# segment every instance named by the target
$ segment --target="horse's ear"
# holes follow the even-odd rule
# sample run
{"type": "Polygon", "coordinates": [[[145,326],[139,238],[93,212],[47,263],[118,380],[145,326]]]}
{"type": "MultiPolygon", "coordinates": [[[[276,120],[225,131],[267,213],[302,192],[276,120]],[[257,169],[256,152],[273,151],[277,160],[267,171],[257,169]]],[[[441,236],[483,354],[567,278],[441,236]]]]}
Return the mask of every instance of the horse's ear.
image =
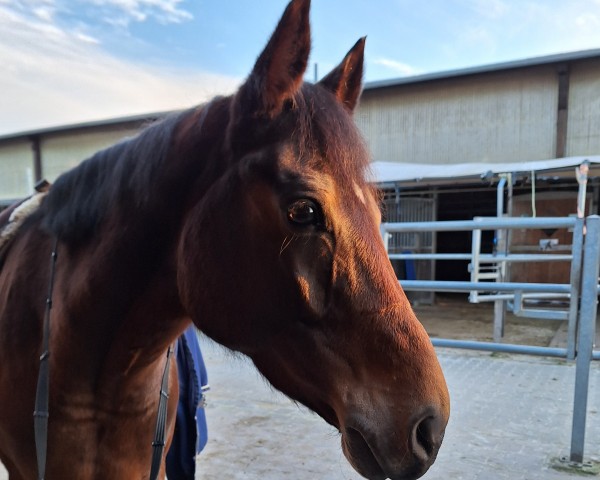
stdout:
{"type": "Polygon", "coordinates": [[[347,54],[341,63],[319,82],[317,83],[333,93],[342,104],[351,112],[355,109],[361,92],[363,71],[364,52],[366,37],[362,37],[347,54]]]}
{"type": "Polygon", "coordinates": [[[310,31],[309,18],[310,0],[292,0],[287,7],[267,45],[257,60],[252,72],[238,93],[238,98],[241,103],[242,113],[254,116],[272,118],[281,112],[284,102],[291,99],[301,86],[308,61],[310,50],[310,31]]]}

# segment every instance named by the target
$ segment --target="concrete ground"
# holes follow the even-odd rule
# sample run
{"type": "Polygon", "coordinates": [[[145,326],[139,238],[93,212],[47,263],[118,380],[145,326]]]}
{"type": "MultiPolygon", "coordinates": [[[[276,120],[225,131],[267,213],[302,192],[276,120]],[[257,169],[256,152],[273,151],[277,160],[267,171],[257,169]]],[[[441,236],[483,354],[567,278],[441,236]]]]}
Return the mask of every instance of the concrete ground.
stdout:
{"type": "MultiPolygon", "coordinates": [[[[429,480],[564,480],[581,477],[573,473],[557,471],[551,467],[553,458],[569,455],[575,366],[564,361],[526,356],[512,356],[445,349],[439,349],[438,354],[447,379],[452,399],[452,414],[444,442],[436,463],[423,478],[429,480]]],[[[209,444],[199,457],[197,480],[262,480],[299,479],[357,480],[361,477],[352,470],[341,453],[338,434],[318,417],[297,406],[268,386],[246,359],[233,355],[204,338],[202,343],[212,388],[208,398],[209,444]]],[[[600,362],[594,362],[591,371],[586,438],[585,459],[600,461],[600,362]]],[[[9,478],[0,466],[0,480],[9,478]]]]}
{"type": "MultiPolygon", "coordinates": [[[[439,349],[438,354],[447,379],[452,399],[452,414],[444,442],[436,463],[423,478],[430,480],[563,480],[580,477],[572,473],[560,472],[551,467],[554,458],[569,456],[575,365],[558,360],[524,356],[512,356],[445,349],[439,349]]],[[[214,344],[203,342],[212,388],[208,398],[209,444],[198,460],[198,480],[256,480],[295,479],[357,480],[362,478],[352,470],[341,453],[338,434],[318,417],[295,405],[266,385],[248,361],[233,356],[214,344]]],[[[600,365],[597,361],[592,367],[586,436],[586,459],[600,461],[600,365]]]]}

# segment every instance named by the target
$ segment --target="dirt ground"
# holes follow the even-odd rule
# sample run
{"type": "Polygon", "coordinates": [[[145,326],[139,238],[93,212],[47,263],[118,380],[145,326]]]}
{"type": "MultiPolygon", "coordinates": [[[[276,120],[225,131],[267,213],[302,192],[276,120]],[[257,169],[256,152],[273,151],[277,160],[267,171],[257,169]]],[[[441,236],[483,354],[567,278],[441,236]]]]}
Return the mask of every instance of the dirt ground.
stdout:
{"type": "MultiPolygon", "coordinates": [[[[485,303],[473,304],[469,302],[466,294],[457,294],[441,293],[436,295],[434,305],[417,305],[413,307],[417,316],[431,337],[465,340],[493,341],[494,307],[493,303],[485,303]]],[[[565,347],[564,340],[566,329],[566,322],[523,318],[507,313],[505,318],[505,335],[502,343],[508,343],[539,346],[548,346],[565,347]]]]}

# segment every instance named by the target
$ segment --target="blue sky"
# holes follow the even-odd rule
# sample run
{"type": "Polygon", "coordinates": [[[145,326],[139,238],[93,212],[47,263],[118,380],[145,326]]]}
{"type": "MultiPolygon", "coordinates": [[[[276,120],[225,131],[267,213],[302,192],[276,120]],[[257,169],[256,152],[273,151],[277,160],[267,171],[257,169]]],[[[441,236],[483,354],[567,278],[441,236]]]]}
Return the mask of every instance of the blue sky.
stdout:
{"type": "MultiPolygon", "coordinates": [[[[186,107],[206,100],[215,94],[232,92],[250,70],[286,5],[286,0],[0,0],[0,135],[30,129],[186,107]]],[[[359,37],[367,35],[366,82],[600,47],[600,0],[313,0],[311,15],[313,42],[312,61],[307,78],[312,79],[316,62],[320,77],[336,64],[359,37]]]]}

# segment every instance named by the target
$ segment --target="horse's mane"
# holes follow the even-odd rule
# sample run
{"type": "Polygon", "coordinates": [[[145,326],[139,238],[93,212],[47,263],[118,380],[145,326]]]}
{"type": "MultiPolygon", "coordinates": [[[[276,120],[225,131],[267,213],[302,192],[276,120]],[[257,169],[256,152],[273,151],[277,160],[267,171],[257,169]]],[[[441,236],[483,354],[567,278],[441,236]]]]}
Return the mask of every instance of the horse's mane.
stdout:
{"type": "MultiPolygon", "coordinates": [[[[195,110],[188,110],[171,116],[148,127],[135,137],[124,140],[104,150],[99,151],[76,167],[60,176],[53,185],[41,208],[44,228],[67,243],[76,244],[89,238],[109,211],[135,215],[147,204],[155,193],[154,184],[158,178],[166,173],[165,166],[169,151],[175,144],[174,132],[178,124],[195,110]]],[[[296,93],[293,103],[294,128],[298,146],[308,154],[304,158],[314,161],[325,159],[323,165],[312,165],[316,171],[325,171],[342,177],[339,186],[351,188],[353,184],[363,185],[369,157],[364,142],[351,118],[329,92],[318,86],[307,83],[296,93]],[[311,156],[311,151],[320,153],[311,156]],[[335,159],[335,163],[330,163],[329,159],[335,159]]],[[[202,106],[201,125],[211,105],[227,110],[229,102],[226,97],[221,101],[202,106]]]]}
{"type": "Polygon", "coordinates": [[[129,205],[140,206],[147,202],[151,193],[151,184],[157,172],[164,165],[173,137],[175,127],[189,111],[171,115],[162,120],[150,125],[135,137],[125,139],[118,143],[96,153],[76,167],[58,177],[42,205],[43,226],[53,234],[70,243],[76,243],[89,237],[94,231],[107,212],[129,205]]]}

